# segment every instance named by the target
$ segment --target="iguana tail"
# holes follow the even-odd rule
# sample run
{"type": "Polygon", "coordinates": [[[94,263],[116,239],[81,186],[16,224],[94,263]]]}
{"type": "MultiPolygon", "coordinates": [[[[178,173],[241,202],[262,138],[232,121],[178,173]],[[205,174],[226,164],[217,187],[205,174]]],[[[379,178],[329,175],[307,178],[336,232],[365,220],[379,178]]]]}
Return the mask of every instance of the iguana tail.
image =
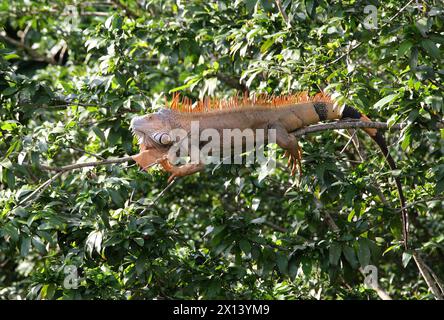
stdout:
{"type": "MultiPolygon", "coordinates": [[[[376,143],[379,147],[383,154],[391,170],[396,170],[396,165],[394,160],[390,154],[388,150],[387,144],[385,139],[383,135],[380,130],[373,128],[365,128],[364,130],[376,143]]],[[[407,250],[408,242],[408,212],[406,206],[405,199],[401,183],[399,177],[395,177],[395,181],[396,185],[401,206],[402,221],[403,225],[403,230],[404,246],[407,250]]],[[[371,121],[368,117],[361,113],[357,110],[349,106],[345,106],[342,112],[341,119],[349,118],[354,119],[358,119],[362,121],[371,121]]]]}

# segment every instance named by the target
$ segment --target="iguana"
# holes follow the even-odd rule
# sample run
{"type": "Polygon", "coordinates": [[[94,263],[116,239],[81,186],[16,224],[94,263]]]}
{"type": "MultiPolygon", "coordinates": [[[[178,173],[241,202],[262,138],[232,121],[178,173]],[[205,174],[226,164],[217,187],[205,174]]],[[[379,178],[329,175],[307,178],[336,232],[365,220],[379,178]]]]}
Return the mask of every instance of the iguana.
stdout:
{"type": "MultiPolygon", "coordinates": [[[[331,97],[323,92],[311,97],[305,91],[303,93],[273,97],[262,95],[250,98],[246,95],[225,100],[214,100],[206,99],[194,104],[186,97],[181,100],[176,94],[170,104],[156,112],[143,116],[139,116],[132,119],[130,128],[139,140],[140,153],[132,157],[142,168],[146,169],[155,164],[160,164],[170,175],[169,182],[175,178],[193,174],[204,169],[206,164],[200,163],[187,163],[179,166],[174,164],[171,158],[167,157],[168,151],[174,142],[170,135],[172,129],[181,129],[190,134],[192,121],[198,121],[200,130],[213,129],[219,131],[222,140],[224,129],[262,129],[266,131],[274,128],[276,136],[276,144],[284,150],[293,176],[298,168],[301,173],[301,150],[297,140],[291,132],[306,126],[327,120],[338,120],[348,118],[370,122],[369,118],[352,107],[335,103],[331,97]]],[[[380,131],[374,128],[364,128],[365,132],[377,143],[392,170],[396,169],[395,163],[388,151],[386,142],[380,131]]],[[[399,177],[394,177],[402,209],[404,241],[406,246],[408,225],[408,218],[404,196],[399,177]]],[[[201,143],[198,147],[202,147],[205,143],[201,143]]]]}

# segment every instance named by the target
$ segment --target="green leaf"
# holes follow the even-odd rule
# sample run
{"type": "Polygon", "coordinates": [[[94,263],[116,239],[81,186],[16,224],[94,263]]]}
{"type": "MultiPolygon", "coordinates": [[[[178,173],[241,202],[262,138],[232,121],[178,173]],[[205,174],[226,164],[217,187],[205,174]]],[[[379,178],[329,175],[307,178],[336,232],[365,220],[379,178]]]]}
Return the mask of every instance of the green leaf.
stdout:
{"type": "Polygon", "coordinates": [[[380,109],[387,104],[391,103],[393,101],[398,97],[398,94],[392,94],[387,96],[386,96],[375,103],[374,108],[376,109],[380,109]]]}
{"type": "Polygon", "coordinates": [[[411,259],[413,255],[411,253],[407,252],[403,252],[402,257],[402,263],[404,268],[406,268],[411,259]]]}
{"type": "Polygon", "coordinates": [[[47,252],[46,247],[40,238],[40,237],[37,236],[33,236],[32,239],[32,245],[38,250],[40,254],[46,254],[47,252]]]}
{"type": "Polygon", "coordinates": [[[55,284],[51,283],[52,284],[47,284],[42,287],[41,292],[40,294],[42,299],[48,299],[48,300],[53,298],[54,294],[55,294],[56,288],[55,284]]]}
{"type": "Polygon", "coordinates": [[[400,245],[398,244],[394,245],[393,245],[389,247],[384,251],[382,255],[384,256],[385,254],[395,249],[399,249],[400,247],[400,245]]]}
{"type": "Polygon", "coordinates": [[[116,205],[121,206],[123,205],[124,201],[124,200],[120,193],[117,191],[113,189],[107,189],[107,190],[110,195],[112,200],[116,205]]]}
{"type": "Polygon", "coordinates": [[[175,92],[184,90],[188,88],[193,87],[199,83],[203,78],[199,75],[192,78],[183,85],[172,89],[169,92],[170,94],[175,92]]]}
{"type": "Polygon", "coordinates": [[[276,258],[276,263],[280,272],[283,274],[287,274],[288,268],[288,260],[287,256],[281,253],[277,253],[276,258]]]}
{"type": "Polygon", "coordinates": [[[291,279],[294,279],[297,275],[297,273],[299,269],[299,263],[297,259],[293,257],[293,258],[290,259],[288,263],[288,273],[291,279]]]}
{"type": "Polygon", "coordinates": [[[316,9],[318,5],[318,1],[316,0],[305,0],[305,3],[306,11],[308,15],[311,19],[314,19],[315,17],[316,9]]]}
{"type": "Polygon", "coordinates": [[[18,88],[16,87],[9,87],[7,88],[2,91],[2,95],[5,96],[9,96],[17,92],[18,90],[18,88]]]}
{"type": "Polygon", "coordinates": [[[27,256],[31,247],[31,238],[27,237],[23,238],[22,238],[21,242],[20,251],[20,255],[23,257],[27,256]]]}
{"type": "Polygon", "coordinates": [[[242,239],[241,241],[240,239],[239,245],[240,249],[247,255],[249,255],[251,251],[251,246],[248,240],[242,239]]]}
{"type": "Polygon", "coordinates": [[[142,238],[136,238],[132,239],[140,246],[143,247],[144,243],[144,239],[142,238]]]}
{"type": "Polygon", "coordinates": [[[260,48],[261,53],[264,53],[274,44],[275,40],[273,37],[268,39],[262,44],[262,46],[260,48]]]}
{"type": "Polygon", "coordinates": [[[260,0],[260,2],[265,11],[270,12],[272,11],[273,7],[274,1],[270,0],[260,0]]]}
{"type": "MultiPolygon", "coordinates": [[[[19,125],[18,121],[12,120],[6,120],[8,121],[1,122],[0,129],[1,127],[1,130],[9,131],[13,131],[19,125]]],[[[17,139],[16,141],[18,141],[17,139]]]]}
{"type": "Polygon", "coordinates": [[[114,17],[114,15],[110,15],[112,16],[108,17],[104,24],[105,28],[109,30],[111,29],[112,24],[114,17]]]}
{"type": "Polygon", "coordinates": [[[355,270],[358,266],[358,261],[356,257],[355,251],[352,247],[345,245],[344,245],[342,250],[346,259],[355,270]]]}
{"type": "Polygon", "coordinates": [[[258,208],[260,204],[261,200],[260,198],[253,198],[251,207],[253,211],[257,211],[258,208]]]}
{"type": "Polygon", "coordinates": [[[244,0],[244,1],[246,7],[249,12],[253,11],[253,10],[255,6],[258,1],[259,0],[244,0]]]}
{"type": "Polygon", "coordinates": [[[440,51],[439,49],[433,41],[429,39],[424,39],[421,41],[421,45],[428,54],[430,56],[436,59],[440,59],[440,51]]]}
{"type": "Polygon", "coordinates": [[[369,265],[370,261],[371,254],[367,239],[362,239],[362,238],[358,240],[358,249],[357,253],[359,262],[362,268],[368,265],[369,265]]]}
{"type": "Polygon", "coordinates": [[[329,249],[329,261],[331,265],[338,265],[339,260],[341,255],[341,247],[339,243],[332,243],[329,249]]]}
{"type": "Polygon", "coordinates": [[[402,136],[401,149],[405,151],[410,144],[411,142],[411,127],[406,127],[402,132],[402,136]]]}
{"type": "Polygon", "coordinates": [[[100,254],[103,236],[102,237],[102,232],[99,230],[93,230],[88,236],[85,245],[86,245],[86,249],[91,257],[94,250],[98,253],[100,254]]]}
{"type": "Polygon", "coordinates": [[[410,50],[413,45],[414,44],[410,41],[409,40],[402,42],[400,46],[399,47],[397,55],[398,55],[398,58],[403,56],[410,50]]]}
{"type": "Polygon", "coordinates": [[[419,51],[417,47],[413,47],[411,51],[409,63],[410,67],[411,70],[414,71],[416,70],[418,65],[418,61],[419,51]]]}
{"type": "Polygon", "coordinates": [[[96,126],[93,126],[92,129],[94,133],[95,133],[98,138],[104,142],[106,141],[105,135],[104,134],[102,130],[96,126]]]}

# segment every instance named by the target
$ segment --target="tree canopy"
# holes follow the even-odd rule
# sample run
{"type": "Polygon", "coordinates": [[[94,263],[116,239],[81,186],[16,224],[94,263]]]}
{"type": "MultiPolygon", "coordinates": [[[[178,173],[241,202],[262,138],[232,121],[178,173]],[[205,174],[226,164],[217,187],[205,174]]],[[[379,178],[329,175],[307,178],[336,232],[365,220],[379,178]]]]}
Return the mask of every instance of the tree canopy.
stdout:
{"type": "Polygon", "coordinates": [[[444,5],[440,0],[420,1],[231,0],[211,1],[114,0],[86,2],[58,0],[0,0],[0,299],[380,299],[388,296],[395,299],[431,299],[443,297],[440,279],[444,279],[444,169],[443,88],[444,5]],[[158,110],[176,92],[196,100],[208,96],[226,98],[242,92],[280,94],[308,91],[311,95],[321,90],[331,93],[339,103],[344,103],[393,128],[401,124],[402,130],[383,131],[399,169],[391,171],[374,143],[359,130],[326,130],[299,137],[303,152],[303,178],[291,177],[281,150],[272,145],[279,158],[277,169],[269,171],[258,165],[215,165],[196,175],[184,177],[167,186],[167,174],[156,167],[145,173],[131,161],[60,171],[66,165],[126,157],[138,153],[138,143],[129,130],[131,118],[158,110]],[[400,208],[393,177],[401,178],[410,216],[409,249],[403,247],[400,208]],[[378,286],[371,289],[363,283],[370,265],[377,269],[378,286]]]}

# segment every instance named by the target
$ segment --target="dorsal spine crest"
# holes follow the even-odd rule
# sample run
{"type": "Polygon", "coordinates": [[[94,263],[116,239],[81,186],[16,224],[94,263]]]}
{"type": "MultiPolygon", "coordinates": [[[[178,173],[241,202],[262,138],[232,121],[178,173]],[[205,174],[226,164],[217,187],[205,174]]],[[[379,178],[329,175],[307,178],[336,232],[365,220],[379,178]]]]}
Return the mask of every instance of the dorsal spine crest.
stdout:
{"type": "Polygon", "coordinates": [[[275,108],[307,103],[313,102],[335,103],[329,95],[323,92],[320,92],[313,96],[309,96],[308,92],[303,92],[278,96],[266,94],[255,94],[250,97],[248,93],[246,92],[241,95],[237,94],[227,99],[222,99],[206,97],[194,103],[189,97],[181,97],[179,93],[174,93],[171,101],[169,103],[165,97],[165,107],[179,112],[190,113],[198,113],[237,109],[248,106],[253,107],[266,107],[275,108]]]}

